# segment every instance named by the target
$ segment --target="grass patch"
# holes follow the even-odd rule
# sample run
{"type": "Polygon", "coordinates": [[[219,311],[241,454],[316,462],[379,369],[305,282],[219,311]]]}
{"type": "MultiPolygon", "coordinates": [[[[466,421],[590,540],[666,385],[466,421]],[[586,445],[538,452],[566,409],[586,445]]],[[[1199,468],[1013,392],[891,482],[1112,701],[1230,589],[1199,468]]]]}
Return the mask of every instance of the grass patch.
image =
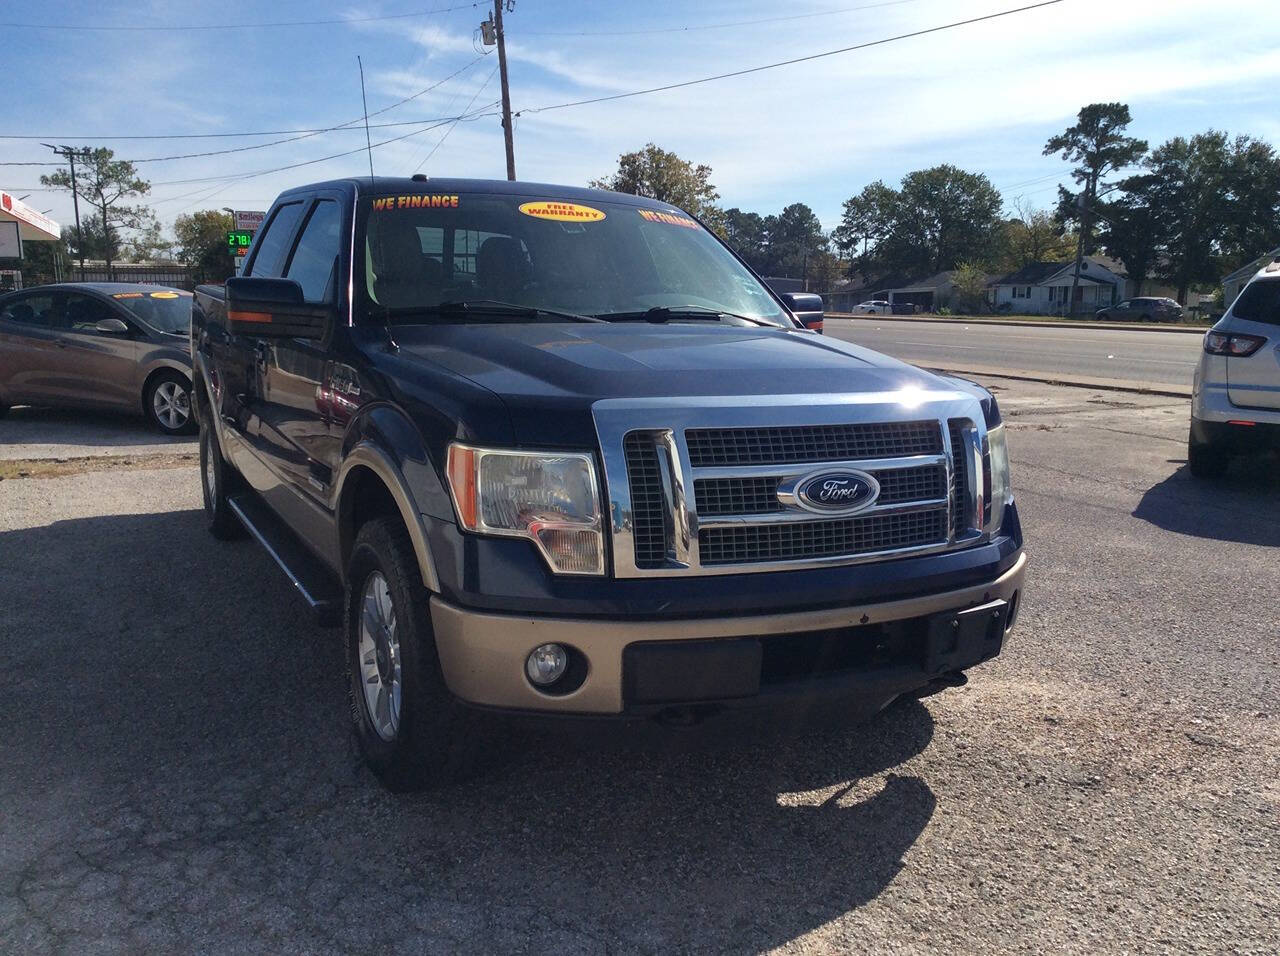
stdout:
{"type": "Polygon", "coordinates": [[[53,478],[95,472],[125,469],[160,469],[189,467],[197,463],[198,457],[195,453],[163,454],[139,456],[92,456],[73,458],[22,459],[0,460],[0,480],[28,478],[53,478]]]}

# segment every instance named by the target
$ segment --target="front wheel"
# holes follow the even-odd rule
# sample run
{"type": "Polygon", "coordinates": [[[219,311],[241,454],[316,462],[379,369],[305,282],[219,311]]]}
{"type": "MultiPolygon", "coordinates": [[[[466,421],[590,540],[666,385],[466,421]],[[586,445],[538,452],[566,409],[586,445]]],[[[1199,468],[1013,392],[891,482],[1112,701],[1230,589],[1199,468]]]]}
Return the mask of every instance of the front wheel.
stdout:
{"type": "Polygon", "coordinates": [[[362,525],[357,534],[348,568],[346,597],[345,634],[349,707],[354,732],[366,763],[390,791],[411,791],[456,779],[471,768],[480,749],[477,733],[481,717],[465,711],[447,690],[437,657],[431,624],[428,593],[423,585],[412,545],[402,523],[396,518],[375,518],[362,525]]]}
{"type": "Polygon", "coordinates": [[[143,397],[144,409],[153,426],[166,435],[183,435],[192,433],[195,429],[191,406],[191,384],[185,377],[173,370],[158,373],[150,382],[143,397]]]}
{"type": "Polygon", "coordinates": [[[200,429],[199,451],[203,504],[208,531],[217,539],[229,540],[245,536],[245,528],[232,511],[228,502],[228,489],[236,483],[237,474],[222,456],[219,444],[211,422],[206,420],[200,429]]]}
{"type": "Polygon", "coordinates": [[[1230,461],[1230,455],[1223,449],[1212,444],[1195,442],[1194,438],[1188,438],[1188,463],[1191,474],[1198,479],[1220,479],[1226,474],[1230,461]]]}

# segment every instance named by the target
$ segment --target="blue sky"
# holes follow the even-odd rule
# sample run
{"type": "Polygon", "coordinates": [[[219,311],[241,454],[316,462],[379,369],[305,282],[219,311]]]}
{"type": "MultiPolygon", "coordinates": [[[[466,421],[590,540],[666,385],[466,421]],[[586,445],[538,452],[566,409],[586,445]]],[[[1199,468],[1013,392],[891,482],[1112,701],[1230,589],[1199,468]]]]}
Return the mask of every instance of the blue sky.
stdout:
{"type": "MultiPolygon", "coordinates": [[[[1006,198],[1048,207],[1066,166],[1040,149],[1086,103],[1105,99],[1129,102],[1135,121],[1130,131],[1153,142],[1214,127],[1280,142],[1280,23],[1270,2],[1075,0],[994,21],[680,90],[537,114],[534,108],[681,81],[847,46],[1014,7],[1028,0],[771,0],[623,3],[519,0],[506,19],[513,108],[526,111],[515,124],[517,173],[525,180],[578,184],[612,170],[618,154],[651,141],[710,167],[723,204],[768,213],[796,200],[810,204],[829,229],[838,222],[842,201],[876,178],[895,184],[908,171],[944,162],[986,173],[1006,198]],[[793,19],[731,26],[722,23],[782,17],[793,19]]],[[[374,118],[373,123],[420,121],[490,107],[499,97],[496,53],[483,58],[474,33],[487,7],[480,5],[435,14],[281,29],[80,32],[5,27],[5,74],[11,83],[0,134],[90,138],[126,158],[160,157],[266,143],[283,137],[107,141],[102,134],[219,133],[332,126],[361,116],[357,53],[364,59],[371,113],[462,71],[432,91],[374,118]]],[[[230,178],[363,147],[363,127],[358,127],[235,154],[140,164],[161,220],[205,207],[265,208],[281,188],[369,170],[364,153],[237,181],[230,178]]],[[[91,3],[48,0],[40,5],[4,1],[0,22],[113,26],[214,24],[329,18],[347,21],[464,4],[453,0],[387,0],[377,3],[91,3]]],[[[427,130],[373,151],[379,174],[426,174],[503,178],[502,134],[496,115],[427,130]]],[[[49,162],[49,152],[32,141],[0,139],[0,161],[49,162]]],[[[0,166],[0,188],[21,195],[37,184],[41,168],[0,166]]],[[[70,197],[38,191],[27,202],[63,223],[71,222],[70,197]]],[[[416,131],[417,126],[375,128],[374,142],[416,131]]]]}

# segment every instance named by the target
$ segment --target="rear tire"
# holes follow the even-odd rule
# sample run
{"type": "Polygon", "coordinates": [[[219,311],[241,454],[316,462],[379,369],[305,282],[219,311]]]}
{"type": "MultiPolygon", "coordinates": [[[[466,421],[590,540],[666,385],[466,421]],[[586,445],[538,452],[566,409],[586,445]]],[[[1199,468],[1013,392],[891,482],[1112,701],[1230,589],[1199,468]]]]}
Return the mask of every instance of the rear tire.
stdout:
{"type": "Polygon", "coordinates": [[[245,537],[245,528],[231,509],[228,500],[228,490],[238,490],[240,484],[239,476],[223,457],[211,422],[206,421],[200,429],[199,453],[202,493],[206,525],[210,533],[219,540],[229,540],[245,537]]]}
{"type": "Polygon", "coordinates": [[[358,530],[348,567],[344,628],[349,706],[354,734],[367,765],[390,791],[407,792],[460,779],[472,770],[482,746],[479,731],[484,716],[468,711],[448,692],[437,656],[430,617],[429,594],[422,582],[413,546],[400,519],[380,516],[367,522],[358,530]]]}
{"type": "Polygon", "coordinates": [[[1152,320],[1151,315],[1145,314],[1141,316],[1141,322],[1151,322],[1152,320]]]}
{"type": "Polygon", "coordinates": [[[148,383],[143,396],[144,411],[151,424],[164,434],[172,436],[192,434],[196,431],[196,424],[192,413],[191,382],[178,372],[166,370],[155,375],[148,383]]]}
{"type": "Polygon", "coordinates": [[[1191,474],[1198,479],[1213,480],[1222,478],[1226,474],[1230,461],[1230,453],[1218,446],[1200,443],[1188,438],[1188,463],[1191,474]]]}

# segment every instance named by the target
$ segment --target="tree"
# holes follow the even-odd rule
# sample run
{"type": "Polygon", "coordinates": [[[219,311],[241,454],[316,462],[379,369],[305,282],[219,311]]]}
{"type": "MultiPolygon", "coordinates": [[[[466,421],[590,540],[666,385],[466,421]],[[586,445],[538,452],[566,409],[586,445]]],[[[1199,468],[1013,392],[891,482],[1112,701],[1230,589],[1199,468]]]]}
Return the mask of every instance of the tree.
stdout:
{"type": "Polygon", "coordinates": [[[1035,209],[1019,197],[1013,201],[1014,216],[1007,219],[1002,227],[1001,250],[997,263],[1002,271],[1011,272],[1035,262],[1047,262],[1066,261],[1072,254],[1075,239],[1065,231],[1062,222],[1047,210],[1035,209]]]}
{"type": "Polygon", "coordinates": [[[138,228],[145,212],[144,207],[123,204],[121,200],[136,196],[145,196],[150,191],[150,184],[138,177],[134,163],[123,160],[115,160],[113,151],[105,148],[86,148],[77,155],[77,175],[74,185],[69,169],[59,169],[53,175],[41,175],[41,184],[75,192],[94,207],[102,225],[103,249],[108,275],[120,248],[119,228],[138,228]]]}
{"type": "Polygon", "coordinates": [[[757,213],[743,211],[735,207],[724,211],[722,217],[725,241],[758,272],[764,270],[766,265],[767,237],[764,218],[757,213]]]}
{"type": "Polygon", "coordinates": [[[1123,134],[1132,121],[1128,106],[1120,102],[1089,104],[1079,111],[1076,124],[1049,139],[1043,150],[1043,155],[1059,154],[1063,160],[1073,163],[1072,178],[1082,189],[1080,196],[1082,204],[1077,242],[1076,263],[1070,302],[1075,303],[1082,259],[1091,242],[1094,211],[1099,195],[1099,187],[1106,175],[1135,164],[1147,151],[1147,142],[1123,134]]]}
{"type": "Polygon", "coordinates": [[[832,238],[840,251],[846,255],[866,257],[870,245],[877,243],[887,235],[891,224],[898,194],[880,179],[862,188],[861,193],[845,201],[840,225],[832,232],[832,238]],[[860,243],[863,249],[858,249],[860,243]]]}
{"type": "Polygon", "coordinates": [[[958,264],[952,276],[952,282],[957,298],[957,303],[961,311],[972,313],[982,312],[986,299],[987,274],[981,266],[972,262],[963,262],[958,264]]]}
{"type": "Polygon", "coordinates": [[[1227,271],[1232,271],[1280,244],[1280,156],[1270,144],[1245,136],[1238,136],[1231,145],[1227,173],[1229,185],[1224,211],[1225,228],[1220,240],[1223,262],[1227,271]]]}
{"type": "Polygon", "coordinates": [[[782,274],[806,277],[808,261],[818,253],[827,251],[828,240],[815,213],[804,203],[794,203],[784,208],[778,216],[769,216],[764,221],[767,238],[766,269],[771,274],[782,274]]]}
{"type": "Polygon", "coordinates": [[[829,291],[845,272],[846,264],[830,252],[825,250],[820,250],[810,255],[806,275],[809,290],[818,292],[829,291]]]}
{"type": "Polygon", "coordinates": [[[619,158],[617,171],[610,176],[591,181],[590,187],[630,193],[656,199],[680,207],[714,226],[720,226],[720,210],[714,203],[720,196],[710,181],[711,168],[703,164],[696,165],[651,143],[639,150],[622,154],[619,158]]]}
{"type": "Polygon", "coordinates": [[[1135,284],[1135,295],[1141,295],[1143,284],[1153,271],[1157,263],[1159,218],[1151,203],[1150,191],[1143,177],[1133,177],[1125,182],[1123,196],[1105,206],[1104,220],[1098,235],[1099,242],[1107,254],[1123,262],[1128,276],[1135,284]]]}
{"type": "Polygon", "coordinates": [[[105,259],[107,255],[107,239],[98,216],[82,217],[79,236],[74,227],[64,226],[61,233],[62,239],[74,258],[83,262],[84,259],[105,259]]]}
{"type": "Polygon", "coordinates": [[[207,209],[176,217],[174,225],[174,234],[176,239],[178,259],[190,269],[196,282],[221,281],[234,272],[227,246],[227,232],[233,229],[234,223],[231,215],[218,210],[207,209]]]}
{"type": "Polygon", "coordinates": [[[948,164],[908,173],[899,190],[878,190],[875,200],[885,223],[883,236],[864,258],[862,271],[879,276],[915,277],[955,268],[962,261],[988,262],[993,258],[998,246],[1001,224],[1002,198],[984,174],[969,173],[948,164]]]}
{"type": "Polygon", "coordinates": [[[174,243],[163,236],[162,227],[152,211],[146,210],[141,217],[135,232],[128,242],[125,251],[135,261],[144,261],[171,257],[174,243]]]}

